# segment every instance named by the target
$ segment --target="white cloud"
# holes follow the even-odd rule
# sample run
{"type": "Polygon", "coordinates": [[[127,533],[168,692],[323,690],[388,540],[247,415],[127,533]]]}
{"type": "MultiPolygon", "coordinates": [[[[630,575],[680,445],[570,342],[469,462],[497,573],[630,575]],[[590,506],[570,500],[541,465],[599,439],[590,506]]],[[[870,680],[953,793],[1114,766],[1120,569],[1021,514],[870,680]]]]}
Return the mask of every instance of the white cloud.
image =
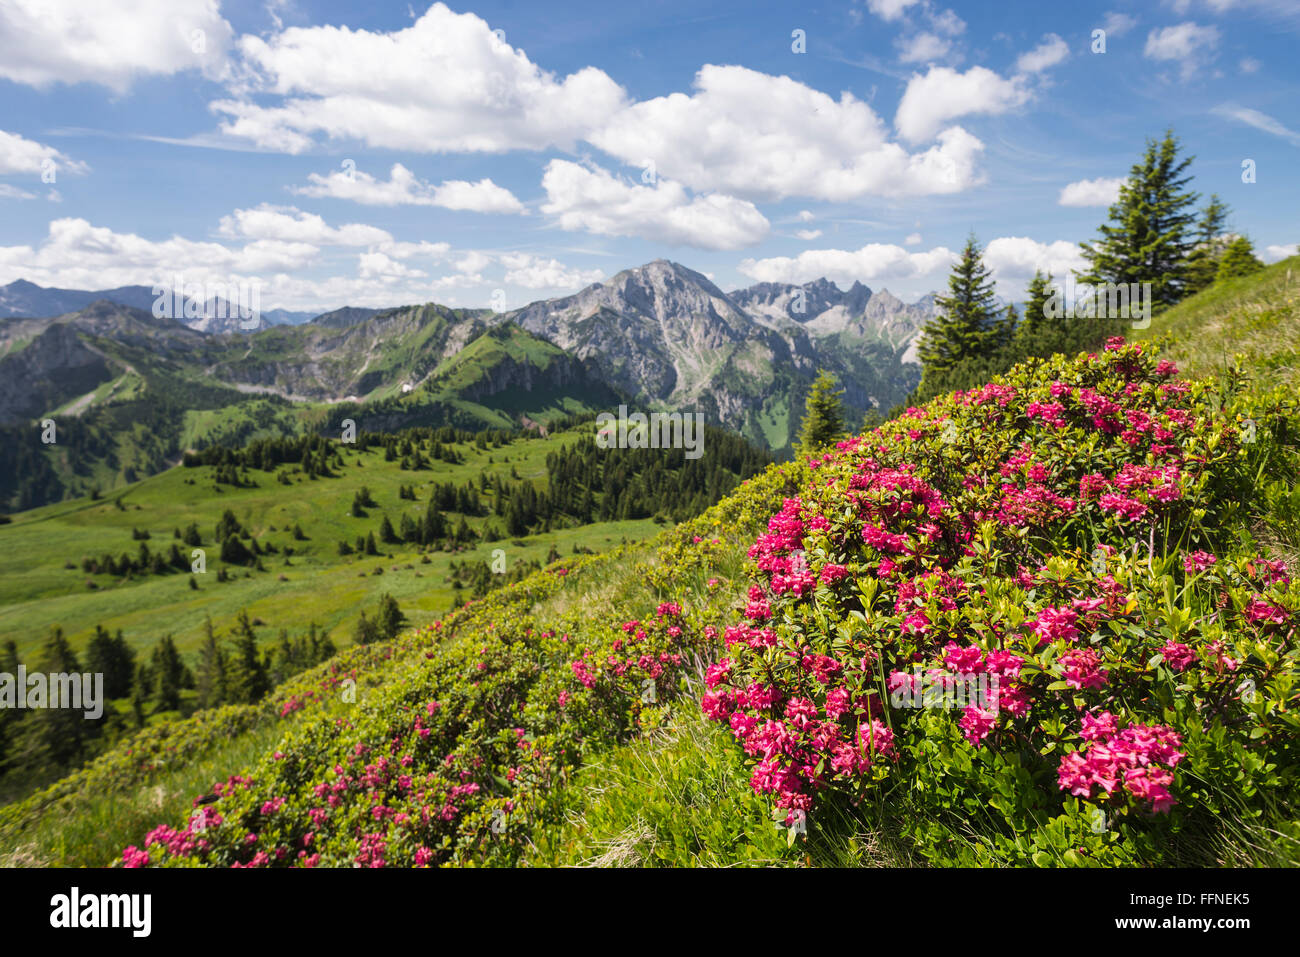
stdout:
{"type": "Polygon", "coordinates": [[[328,226],[321,216],[304,212],[293,207],[285,207],[264,203],[252,209],[240,209],[221,219],[218,231],[222,237],[305,243],[316,245],[369,246],[393,241],[392,236],[382,229],[360,223],[348,224],[335,228],[328,226]]]}
{"type": "Polygon", "coordinates": [[[921,0],[867,0],[868,9],[874,14],[887,21],[893,21],[899,19],[907,9],[921,0]]]}
{"type": "Polygon", "coordinates": [[[1127,14],[1116,12],[1108,12],[1103,23],[1103,28],[1106,32],[1108,37],[1119,37],[1129,32],[1137,23],[1137,19],[1127,14]]]}
{"type": "Polygon", "coordinates": [[[1032,277],[1036,269],[1051,273],[1056,281],[1062,281],[1068,273],[1083,269],[1086,265],[1077,243],[1061,240],[1050,243],[1042,243],[1026,237],[1000,237],[989,242],[984,250],[984,261],[1000,284],[1019,286],[1032,277]]]}
{"type": "Polygon", "coordinates": [[[1225,104],[1210,110],[1213,114],[1234,120],[1288,141],[1293,145],[1300,146],[1300,133],[1287,127],[1273,117],[1254,109],[1229,104],[1225,104]]]}
{"type": "Polygon", "coordinates": [[[568,267],[553,258],[548,259],[525,253],[501,254],[501,262],[506,268],[505,279],[507,283],[529,289],[567,290],[581,288],[600,281],[605,277],[600,269],[584,270],[568,267]]]}
{"type": "Polygon", "coordinates": [[[25,191],[6,183],[0,183],[0,199],[6,199],[25,200],[38,198],[35,194],[25,191]]]}
{"type": "Polygon", "coordinates": [[[1252,57],[1243,57],[1239,63],[1239,68],[1242,73],[1247,74],[1254,74],[1260,69],[1261,65],[1260,61],[1252,57]]]}
{"type": "Polygon", "coordinates": [[[895,45],[899,48],[899,60],[904,63],[927,62],[945,57],[951,50],[951,42],[933,33],[921,32],[907,38],[899,38],[895,45]]]}
{"type": "Polygon", "coordinates": [[[86,164],[71,159],[56,149],[25,138],[18,134],[0,130],[0,175],[21,174],[39,175],[48,168],[56,173],[63,172],[82,174],[88,171],[86,164]]]}
{"type": "Polygon", "coordinates": [[[798,219],[803,222],[811,222],[815,218],[813,213],[808,210],[801,210],[798,214],[798,219]]]}
{"type": "Polygon", "coordinates": [[[607,74],[590,66],[561,79],[533,64],[524,53],[499,40],[486,21],[473,14],[457,14],[438,2],[408,27],[388,33],[329,26],[295,27],[267,38],[242,36],[239,45],[248,73],[242,98],[214,102],[210,107],[229,118],[221,124],[223,131],[271,149],[296,153],[309,149],[317,137],[357,140],[370,147],[428,152],[500,152],[515,149],[569,148],[627,101],[623,90],[607,74]],[[250,94],[279,96],[278,104],[260,105],[250,94]]]}
{"type": "Polygon", "coordinates": [[[0,284],[22,277],[39,284],[69,288],[98,289],[135,284],[167,284],[177,274],[189,281],[204,282],[302,269],[316,259],[318,247],[309,243],[261,238],[236,248],[213,242],[194,241],[177,236],[158,241],[93,225],[81,217],[51,220],[45,240],[35,248],[28,246],[0,247],[0,284]]]}
{"type": "Polygon", "coordinates": [[[1191,21],[1173,26],[1152,30],[1147,38],[1143,53],[1149,58],[1159,61],[1179,61],[1180,78],[1185,81],[1193,77],[1201,67],[1211,59],[1220,37],[1219,28],[1212,26],[1201,26],[1191,21]]]}
{"type": "Polygon", "coordinates": [[[139,76],[166,76],[190,69],[199,69],[214,79],[224,75],[233,29],[220,15],[219,0],[118,0],[114,3],[79,0],[6,0],[0,7],[0,77],[42,89],[57,84],[96,83],[123,93],[139,76]]]}
{"type": "Polygon", "coordinates": [[[801,240],[810,241],[816,239],[822,235],[822,230],[813,230],[805,229],[796,231],[795,236],[801,240]]]}
{"type": "Polygon", "coordinates": [[[1300,251],[1300,244],[1292,243],[1293,244],[1275,245],[1270,245],[1265,248],[1263,259],[1267,262],[1274,262],[1297,255],[1300,251]]]}
{"type": "Polygon", "coordinates": [[[956,36],[965,31],[966,24],[953,10],[949,9],[938,11],[931,7],[927,6],[926,11],[927,18],[935,29],[950,36],[956,36]]]}
{"type": "Polygon", "coordinates": [[[948,269],[958,256],[946,247],[937,247],[927,252],[908,252],[899,246],[890,244],[868,244],[856,250],[825,249],[804,251],[796,257],[779,257],[743,260],[737,268],[740,273],[759,282],[805,283],[823,277],[844,285],[854,281],[901,280],[938,275],[948,269]]]}
{"type": "Polygon", "coordinates": [[[1038,73],[1057,65],[1069,57],[1069,45],[1058,35],[1049,32],[1038,47],[1021,55],[1017,60],[1017,71],[1024,73],[1038,73]]]}
{"type": "Polygon", "coordinates": [[[696,190],[717,190],[749,199],[770,200],[798,195],[837,202],[869,195],[920,195],[958,192],[978,181],[973,163],[983,144],[959,128],[947,129],[938,146],[914,155],[889,139],[887,128],[869,105],[844,92],[838,100],[788,77],[776,77],[737,66],[706,65],[697,73],[693,95],[678,93],[641,102],[621,112],[589,139],[601,149],[637,167],[653,160],[659,173],[696,190]]]}
{"type": "Polygon", "coordinates": [[[475,274],[479,273],[492,263],[492,257],[480,251],[470,251],[454,263],[455,269],[462,274],[475,274]]]}
{"type": "Polygon", "coordinates": [[[548,198],[541,211],[556,218],[558,225],[565,230],[583,230],[600,235],[630,236],[707,249],[735,249],[758,242],[768,234],[770,224],[752,203],[718,193],[690,197],[681,185],[660,176],[654,186],[631,184],[599,169],[591,169],[572,162],[557,159],[549,161],[542,183],[548,198]]]}
{"type": "Polygon", "coordinates": [[[307,176],[312,185],[291,189],[298,195],[344,199],[367,205],[391,206],[402,205],[436,206],[450,209],[489,213],[524,214],[526,210],[522,203],[508,190],[485,178],[473,183],[460,180],[444,181],[439,187],[421,180],[399,162],[391,168],[388,181],[381,181],[359,169],[345,168],[326,175],[313,173],[307,176]]]}
{"type": "Polygon", "coordinates": [[[910,233],[904,240],[904,245],[908,246],[919,245],[923,241],[920,233],[910,233]]]}
{"type": "Polygon", "coordinates": [[[894,118],[896,128],[905,139],[914,142],[930,139],[946,123],[961,116],[975,114],[1001,114],[1021,106],[1029,100],[1030,93],[1021,77],[1006,79],[983,66],[974,66],[964,73],[942,66],[932,66],[925,75],[914,74],[909,81],[894,118]]]}
{"type": "Polygon", "coordinates": [[[1109,206],[1117,200],[1120,187],[1124,181],[1124,176],[1113,178],[1099,178],[1072,182],[1062,189],[1058,199],[1059,205],[1073,207],[1109,206]]]}

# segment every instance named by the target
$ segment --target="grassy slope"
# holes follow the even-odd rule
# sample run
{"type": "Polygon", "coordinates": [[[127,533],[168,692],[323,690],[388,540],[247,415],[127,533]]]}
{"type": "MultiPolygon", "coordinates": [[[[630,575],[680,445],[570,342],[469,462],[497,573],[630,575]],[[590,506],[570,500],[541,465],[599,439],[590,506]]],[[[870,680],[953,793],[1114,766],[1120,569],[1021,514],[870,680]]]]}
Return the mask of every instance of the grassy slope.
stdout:
{"type": "MultiPolygon", "coordinates": [[[[845,821],[830,841],[818,839],[796,852],[777,840],[764,803],[755,800],[728,736],[702,723],[689,698],[668,712],[660,728],[597,758],[566,785],[567,824],[537,836],[528,861],[535,864],[776,863],[911,864],[907,849],[858,821],[845,821]]],[[[265,754],[276,737],[275,726],[264,722],[251,731],[210,743],[161,771],[138,774],[116,788],[105,788],[99,778],[65,783],[58,806],[76,815],[40,814],[29,807],[0,812],[0,845],[13,863],[49,862],[103,864],[151,823],[173,822],[203,782],[253,767],[253,754],[265,754]],[[92,834],[85,821],[106,821],[109,831],[92,834]],[[105,809],[111,805],[131,826],[118,826],[105,809]]],[[[527,609],[539,621],[567,614],[635,617],[660,599],[656,575],[671,574],[679,587],[704,590],[706,573],[721,580],[708,599],[722,620],[743,600],[745,549],[788,487],[783,478],[799,465],[779,466],[670,536],[717,533],[723,538],[707,572],[699,567],[662,568],[656,547],[646,543],[593,559],[562,588],[527,609]]],[[[1288,376],[1294,367],[1298,323],[1285,263],[1260,276],[1211,291],[1164,315],[1147,335],[1169,332],[1186,337],[1171,350],[1193,372],[1216,372],[1219,350],[1206,330],[1222,330],[1261,367],[1260,377],[1288,376]],[[1274,310],[1283,310],[1271,335],[1250,338],[1247,326],[1274,310]]],[[[1244,834],[1236,851],[1220,858],[1228,864],[1270,863],[1267,850],[1252,850],[1253,835],[1244,834]]],[[[388,664],[373,670],[370,680],[382,684],[388,664]]],[[[480,610],[466,612],[470,625],[480,610]]]]}
{"type": "Polygon", "coordinates": [[[1167,337],[1171,340],[1164,353],[1191,376],[1227,375],[1237,355],[1243,356],[1243,366],[1261,386],[1284,385],[1300,387],[1300,255],[1272,265],[1256,275],[1217,284],[1153,319],[1149,329],[1123,333],[1135,339],[1158,339],[1167,337]]]}
{"type": "MultiPolygon", "coordinates": [[[[282,466],[294,485],[280,485],[274,472],[248,471],[257,488],[213,487],[212,467],[170,469],[97,501],[78,499],[19,514],[0,530],[0,636],[15,638],[24,657],[30,656],[52,625],[61,625],[78,648],[98,624],[122,632],[138,648],[148,649],[164,634],[172,634],[183,652],[196,648],[207,614],[221,631],[243,607],[271,629],[287,628],[295,635],[312,620],[346,640],[362,608],[372,607],[383,592],[392,593],[415,626],[427,624],[450,608],[455,593],[446,578],[451,560],[491,560],[493,549],[504,548],[508,563],[543,560],[552,544],[566,556],[578,545],[598,552],[624,540],[639,541],[658,528],[649,520],[602,523],[523,539],[483,543],[458,554],[430,552],[431,564],[421,564],[417,548],[404,545],[382,546],[380,557],[338,556],[336,543],[377,531],[385,513],[397,528],[401,514],[423,515],[430,483],[473,481],[482,469],[511,481],[510,470],[544,488],[546,455],[578,439],[573,431],[484,452],[467,443],[456,447],[466,462],[455,467],[440,461],[424,472],[402,471],[398,462],[385,463],[382,449],[343,452],[347,464],[338,477],[308,480],[293,466],[282,466]],[[150,551],[167,550],[174,541],[172,530],[197,521],[207,554],[208,574],[199,576],[199,591],[189,589],[186,575],[142,576],[126,582],[104,575],[88,576],[79,568],[82,557],[138,552],[131,528],[148,529],[150,551]],[[235,581],[217,583],[219,548],[212,543],[213,529],[227,508],[264,544],[271,541],[282,553],[262,558],[267,571],[244,577],[244,569],[231,566],[235,581]],[[365,519],[349,515],[350,502],[364,484],[378,504],[365,519]],[[398,499],[398,485],[415,485],[416,502],[398,499]],[[290,532],[296,522],[308,538],[295,542],[290,532]],[[286,566],[283,552],[286,545],[295,551],[286,566]],[[100,588],[91,590],[85,583],[91,577],[100,588]]],[[[480,529],[490,518],[469,518],[470,526],[480,529]]]]}

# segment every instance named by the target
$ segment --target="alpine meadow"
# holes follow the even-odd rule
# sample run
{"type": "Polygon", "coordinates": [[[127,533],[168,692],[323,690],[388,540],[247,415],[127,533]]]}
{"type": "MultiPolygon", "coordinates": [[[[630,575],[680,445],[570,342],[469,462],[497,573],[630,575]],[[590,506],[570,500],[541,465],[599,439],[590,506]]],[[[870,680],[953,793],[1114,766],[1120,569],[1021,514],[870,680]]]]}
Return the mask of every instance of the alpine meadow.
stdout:
{"type": "Polygon", "coordinates": [[[302,874],[240,891],[225,868],[337,870],[337,894],[370,913],[430,894],[429,876],[351,874],[356,869],[754,868],[804,898],[819,870],[908,868],[907,882],[865,875],[867,892],[901,918],[926,891],[1033,899],[1028,927],[1060,932],[1063,901],[1092,893],[1081,940],[1135,928],[1250,930],[1286,913],[1267,874],[1300,865],[1300,80],[1293,54],[1300,8],[1282,0],[1055,4],[845,0],[815,9],[792,4],[419,3],[0,0],[0,863],[17,880],[4,897],[32,927],[183,940],[193,900],[235,901],[265,922],[296,913],[323,942],[336,930],[302,874]]]}

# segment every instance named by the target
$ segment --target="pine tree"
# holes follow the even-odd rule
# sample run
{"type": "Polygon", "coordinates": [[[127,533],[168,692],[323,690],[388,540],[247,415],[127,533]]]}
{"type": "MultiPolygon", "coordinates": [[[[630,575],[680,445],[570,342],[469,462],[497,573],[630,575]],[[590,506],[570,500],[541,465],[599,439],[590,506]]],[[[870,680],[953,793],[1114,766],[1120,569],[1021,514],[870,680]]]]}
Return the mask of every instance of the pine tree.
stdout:
{"type": "Polygon", "coordinates": [[[198,673],[196,679],[198,706],[204,708],[216,707],[226,703],[228,691],[227,684],[227,657],[217,641],[210,616],[205,620],[205,637],[199,651],[198,673]]]}
{"type": "Polygon", "coordinates": [[[1239,235],[1228,244],[1219,263],[1215,282],[1253,274],[1264,268],[1264,264],[1254,255],[1253,246],[1248,238],[1239,235]]]}
{"type": "Polygon", "coordinates": [[[245,610],[241,610],[237,619],[237,628],[234,638],[234,649],[229,664],[228,686],[229,702],[234,703],[252,704],[260,700],[269,689],[269,683],[263,663],[258,654],[256,637],[245,610]]]}
{"type": "Polygon", "coordinates": [[[1047,313],[1047,305],[1053,294],[1052,276],[1050,272],[1044,274],[1037,268],[1027,288],[1024,314],[1017,332],[1017,340],[1024,356],[1042,356],[1052,354],[1051,345],[1055,339],[1054,333],[1057,320],[1050,318],[1047,313]]]}
{"type": "Polygon", "coordinates": [[[1210,201],[1201,212],[1196,228],[1196,239],[1194,247],[1189,254],[1186,282],[1186,293],[1190,295],[1208,287],[1216,281],[1219,264],[1228,243],[1225,231],[1229,210],[1216,194],[1211,196],[1210,201]]]}
{"type": "Polygon", "coordinates": [[[1005,371],[1010,362],[1009,351],[998,347],[1008,327],[1007,316],[999,317],[991,271],[983,264],[982,253],[975,237],[971,234],[949,278],[948,295],[936,298],[935,303],[938,313],[925,325],[918,350],[922,363],[922,380],[910,400],[920,402],[946,391],[985,382],[993,375],[1005,371]]]}
{"type": "Polygon", "coordinates": [[[1198,200],[1198,194],[1183,189],[1192,178],[1185,173],[1193,158],[1179,156],[1180,143],[1169,130],[1162,141],[1148,140],[1143,158],[1132,167],[1128,179],[1121,185],[1118,201],[1108,209],[1109,222],[1100,226],[1097,240],[1079,245],[1089,267],[1078,277],[1081,283],[1151,283],[1152,301],[1160,306],[1170,306],[1186,296],[1187,262],[1194,240],[1190,228],[1195,219],[1189,208],[1198,200]]]}
{"type": "Polygon", "coordinates": [[[86,666],[91,674],[103,674],[105,698],[116,699],[127,696],[130,692],[134,671],[134,654],[123,637],[121,630],[117,631],[115,639],[98,624],[86,650],[86,666]]]}
{"type": "Polygon", "coordinates": [[[406,621],[406,617],[401,611],[395,599],[389,594],[385,593],[381,598],[374,622],[379,637],[386,639],[394,638],[399,634],[402,626],[406,621]]]}
{"type": "Polygon", "coordinates": [[[805,413],[800,433],[798,447],[801,455],[811,455],[842,437],[843,429],[841,397],[844,391],[835,388],[836,380],[828,371],[820,370],[806,400],[805,413]]]}
{"type": "Polygon", "coordinates": [[[154,649],[151,662],[154,679],[154,699],[159,711],[177,710],[180,706],[180,691],[185,684],[192,683],[173,640],[169,634],[162,638],[154,649]]]}

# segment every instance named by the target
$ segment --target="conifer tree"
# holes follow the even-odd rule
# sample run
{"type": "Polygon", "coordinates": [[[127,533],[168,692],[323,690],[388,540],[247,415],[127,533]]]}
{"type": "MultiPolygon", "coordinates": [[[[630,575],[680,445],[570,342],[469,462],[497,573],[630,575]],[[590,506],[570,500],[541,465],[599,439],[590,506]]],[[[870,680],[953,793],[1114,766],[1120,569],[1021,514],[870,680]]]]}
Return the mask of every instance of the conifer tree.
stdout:
{"type": "Polygon", "coordinates": [[[836,380],[828,371],[820,370],[806,401],[804,418],[801,427],[798,447],[801,454],[810,455],[841,438],[843,433],[841,397],[844,391],[836,388],[836,380]]]}
{"type": "Polygon", "coordinates": [[[923,368],[923,378],[945,372],[965,360],[987,355],[996,313],[994,286],[990,271],[983,263],[982,252],[973,234],[967,241],[960,259],[950,274],[947,296],[936,297],[935,303],[939,313],[926,324],[919,347],[923,368]]]}
{"type": "Polygon", "coordinates": [[[1264,264],[1254,254],[1250,240],[1244,236],[1238,236],[1228,244],[1219,263],[1216,275],[1216,282],[1238,277],[1250,275],[1264,268],[1264,264]]]}
{"type": "Polygon", "coordinates": [[[1201,212],[1196,228],[1195,245],[1189,254],[1186,284],[1186,292],[1190,295],[1208,287],[1216,281],[1219,264],[1229,240],[1225,233],[1229,209],[1215,193],[1201,212]]]}
{"type": "Polygon", "coordinates": [[[237,619],[233,653],[229,662],[228,686],[229,702],[234,703],[252,704],[260,700],[269,689],[269,682],[264,665],[258,654],[256,637],[246,611],[241,610],[237,619]]]}
{"type": "Polygon", "coordinates": [[[1121,184],[1118,200],[1108,209],[1109,222],[1100,225],[1098,239],[1080,244],[1081,252],[1089,267],[1078,276],[1082,283],[1151,283],[1152,302],[1158,307],[1170,306],[1186,296],[1188,258],[1194,243],[1191,227],[1195,217],[1189,210],[1199,195],[1184,188],[1192,179],[1186,172],[1193,158],[1179,156],[1180,143],[1169,130],[1162,141],[1148,140],[1142,159],[1132,166],[1129,177],[1121,184]]]}
{"type": "Polygon", "coordinates": [[[217,641],[210,616],[205,620],[205,637],[199,651],[199,661],[196,683],[199,708],[216,707],[226,703],[228,691],[227,684],[227,666],[226,655],[217,641]]]}

